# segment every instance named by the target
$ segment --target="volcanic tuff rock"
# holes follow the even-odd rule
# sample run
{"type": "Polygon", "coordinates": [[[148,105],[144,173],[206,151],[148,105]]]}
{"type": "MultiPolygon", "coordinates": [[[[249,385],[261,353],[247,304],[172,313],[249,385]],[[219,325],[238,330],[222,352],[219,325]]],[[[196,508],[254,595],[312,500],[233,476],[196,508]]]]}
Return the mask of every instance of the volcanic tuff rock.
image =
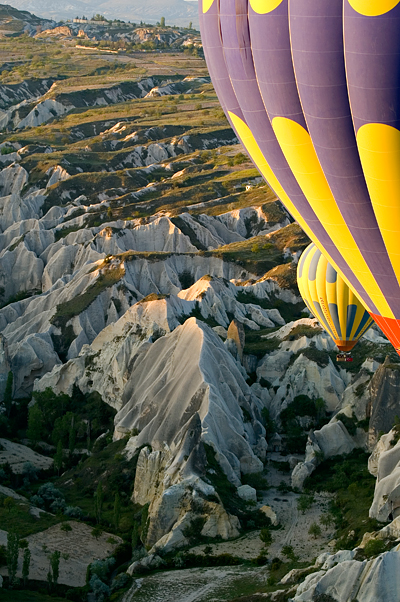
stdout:
{"type": "Polygon", "coordinates": [[[304,318],[295,322],[290,322],[277,331],[266,336],[267,339],[276,340],[277,348],[265,356],[257,367],[257,377],[271,382],[272,386],[277,388],[275,392],[269,391],[272,398],[267,404],[273,418],[277,418],[282,410],[298,395],[305,394],[312,398],[323,398],[327,405],[327,409],[331,411],[338,410],[342,404],[342,397],[346,388],[351,383],[351,378],[347,372],[337,368],[329,358],[326,366],[321,366],[310,360],[300,352],[313,346],[320,351],[330,351],[336,348],[327,334],[321,333],[317,321],[313,319],[304,318]],[[290,335],[291,331],[306,326],[310,332],[309,336],[300,336],[292,341],[290,335]],[[312,329],[317,333],[312,337],[312,329]],[[293,356],[297,357],[293,363],[293,356]]]}
{"type": "Polygon", "coordinates": [[[0,438],[0,465],[7,463],[9,463],[12,468],[13,472],[18,474],[24,472],[24,465],[28,462],[38,469],[49,469],[53,464],[53,459],[42,455],[34,451],[28,447],[2,438],[0,438]]]}
{"type": "Polygon", "coordinates": [[[319,430],[310,432],[307,443],[305,458],[304,462],[300,462],[294,467],[291,478],[292,486],[302,490],[305,479],[310,476],[320,462],[321,458],[326,459],[340,455],[347,455],[358,445],[350,435],[341,421],[334,418],[330,423],[325,425],[319,430]]]}
{"type": "MultiPolygon", "coordinates": [[[[184,93],[188,91],[193,92],[202,84],[210,80],[207,78],[194,78],[175,81],[167,80],[157,77],[149,77],[137,82],[123,82],[117,85],[103,88],[83,90],[78,95],[77,92],[57,94],[55,79],[44,81],[34,89],[25,82],[10,87],[6,86],[4,90],[0,95],[0,103],[5,107],[0,109],[0,127],[8,129],[23,129],[27,127],[34,127],[48,122],[56,117],[63,115],[78,107],[93,105],[109,105],[134,99],[147,97],[157,87],[157,95],[171,95],[184,93]],[[23,99],[17,104],[10,102],[12,98],[23,99]],[[42,98],[49,90],[52,97],[42,98]]],[[[230,137],[232,142],[237,139],[232,132],[230,137]]]]}
{"type": "MultiPolygon", "coordinates": [[[[179,527],[181,533],[195,507],[202,506],[202,511],[208,518],[204,528],[225,538],[237,533],[237,521],[203,499],[204,495],[216,494],[207,482],[204,442],[214,450],[216,458],[231,481],[239,486],[241,473],[262,471],[262,463],[256,454],[265,451],[265,430],[259,421],[262,404],[247,385],[245,372],[226,350],[219,337],[203,322],[190,318],[181,326],[152,343],[144,342],[137,347],[122,324],[117,323],[116,339],[125,338],[124,352],[114,356],[115,375],[120,379],[113,382],[114,404],[119,410],[115,418],[115,437],[119,438],[131,432],[137,432],[128,440],[127,451],[130,457],[143,446],[150,445],[153,452],[141,450],[133,499],[140,504],[150,503],[149,516],[148,545],[154,545],[162,538],[179,527]],[[243,420],[244,409],[251,418],[249,422],[243,420]]],[[[77,380],[83,390],[95,388],[110,402],[111,387],[101,388],[105,374],[109,373],[111,344],[103,347],[100,341],[92,344],[92,351],[98,349],[95,361],[91,367],[83,355],[45,376],[35,387],[41,389],[50,386],[56,391],[68,391],[77,370],[94,376],[89,381],[77,380]]],[[[158,326],[169,329],[167,302],[155,301],[144,305],[163,303],[162,313],[165,317],[158,326]]],[[[145,308],[140,319],[145,329],[145,308]]],[[[104,336],[112,341],[111,331],[104,336]]],[[[169,539],[178,536],[170,534],[169,539]]]]}
{"type": "Polygon", "coordinates": [[[372,447],[377,441],[379,432],[388,432],[392,427],[395,421],[396,416],[400,416],[400,405],[398,395],[400,384],[400,371],[396,365],[390,364],[388,357],[375,373],[370,383],[371,413],[369,432],[370,446],[372,447]]]}
{"type": "Polygon", "coordinates": [[[8,375],[11,367],[7,340],[0,333],[0,399],[3,399],[7,381],[8,375]]]}
{"type": "Polygon", "coordinates": [[[345,602],[353,600],[358,600],[364,602],[398,602],[400,595],[400,545],[389,552],[382,554],[371,560],[358,561],[354,560],[344,560],[347,554],[336,554],[334,561],[338,563],[327,571],[323,570],[310,574],[297,589],[295,597],[291,598],[291,602],[311,602],[321,599],[333,600],[335,602],[345,602]]]}
{"type": "MultiPolygon", "coordinates": [[[[390,518],[394,518],[400,515],[400,441],[393,446],[390,444],[390,448],[385,450],[386,445],[381,446],[381,450],[378,457],[376,474],[377,478],[373,502],[370,511],[370,516],[381,521],[386,521],[390,518]]],[[[376,460],[376,453],[374,459],[369,463],[373,465],[373,471],[375,474],[376,460]]],[[[395,434],[393,432],[385,436],[386,443],[388,443],[388,437],[395,434]]]]}
{"type": "MultiPolygon", "coordinates": [[[[30,575],[32,579],[46,581],[49,568],[48,554],[57,550],[62,553],[59,570],[59,583],[74,587],[83,587],[86,581],[87,565],[97,559],[103,559],[112,554],[116,548],[123,541],[120,537],[103,532],[96,537],[91,534],[92,528],[82,522],[68,521],[72,531],[67,532],[62,529],[60,524],[53,526],[46,530],[26,537],[31,553],[30,575]]],[[[17,577],[22,578],[23,548],[19,553],[17,577]]],[[[5,531],[0,531],[0,545],[7,545],[7,535],[5,531]]],[[[3,575],[7,575],[7,568],[3,566],[0,570],[3,575]]]]}
{"type": "MultiPolygon", "coordinates": [[[[187,28],[189,22],[198,23],[198,14],[197,7],[182,0],[173,0],[167,5],[158,1],[148,4],[137,2],[128,2],[121,0],[112,4],[103,0],[97,3],[92,0],[72,0],[64,4],[55,4],[50,0],[13,0],[13,5],[21,10],[30,10],[49,19],[73,19],[83,11],[91,15],[99,12],[109,19],[119,19],[130,20],[138,23],[142,20],[148,23],[155,23],[160,20],[160,15],[164,15],[168,24],[175,23],[187,28]]],[[[44,28],[49,27],[51,23],[42,19],[44,28]]],[[[80,22],[78,27],[83,27],[80,22]]],[[[53,26],[57,25],[53,21],[53,26]]]]}

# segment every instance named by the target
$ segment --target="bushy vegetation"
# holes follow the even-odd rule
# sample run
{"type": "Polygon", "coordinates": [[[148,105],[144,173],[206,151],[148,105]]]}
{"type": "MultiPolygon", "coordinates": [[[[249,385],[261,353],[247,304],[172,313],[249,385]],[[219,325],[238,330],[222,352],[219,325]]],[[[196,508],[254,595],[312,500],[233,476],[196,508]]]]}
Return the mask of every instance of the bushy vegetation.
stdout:
{"type": "Polygon", "coordinates": [[[322,328],[318,327],[316,328],[308,325],[300,324],[291,330],[290,333],[282,340],[288,341],[292,341],[297,340],[305,336],[311,338],[323,332],[322,328]]]}
{"type": "Polygon", "coordinates": [[[309,429],[312,428],[317,429],[324,425],[328,420],[325,408],[325,403],[322,398],[312,399],[305,395],[299,395],[281,412],[280,419],[282,427],[282,431],[285,435],[285,443],[287,450],[291,453],[303,453],[304,451],[309,429]],[[307,417],[309,418],[307,425],[298,418],[307,417]]]}
{"type": "Polygon", "coordinates": [[[57,327],[61,329],[61,335],[53,335],[53,341],[60,357],[65,362],[68,349],[75,337],[74,331],[71,326],[66,326],[69,320],[82,312],[104,291],[120,281],[124,274],[124,269],[123,265],[114,266],[114,265],[107,266],[107,264],[99,274],[95,282],[88,287],[85,292],[64,303],[57,306],[57,311],[51,319],[51,322],[57,327]]]}
{"type": "Polygon", "coordinates": [[[29,411],[27,435],[33,442],[45,441],[56,446],[61,440],[63,448],[69,448],[71,452],[77,447],[91,449],[94,441],[103,433],[112,431],[115,410],[103,402],[99,394],[95,392],[88,395],[82,394],[78,387],[74,386],[72,395],[54,393],[52,389],[48,388],[42,392],[34,392],[33,397],[35,404],[30,407],[29,411]]]}
{"type": "Polygon", "coordinates": [[[335,537],[337,541],[336,545],[337,549],[353,549],[361,540],[365,532],[376,531],[379,524],[373,519],[369,519],[369,509],[372,503],[375,486],[375,479],[369,472],[367,466],[368,454],[359,449],[344,457],[339,456],[326,460],[320,464],[312,475],[305,480],[305,488],[310,492],[319,492],[326,491],[334,494],[334,499],[330,506],[330,513],[334,521],[336,530],[335,537]]]}
{"type": "MultiPolygon", "coordinates": [[[[257,509],[255,509],[251,503],[246,502],[238,496],[236,487],[230,482],[217,461],[215,457],[215,452],[211,446],[204,444],[207,458],[207,462],[210,469],[207,473],[207,477],[219,495],[226,510],[231,514],[238,516],[243,529],[253,529],[266,527],[270,527],[271,521],[264,513],[257,509]]],[[[259,488],[263,488],[267,485],[262,477],[257,477],[257,483],[259,488]]]]}

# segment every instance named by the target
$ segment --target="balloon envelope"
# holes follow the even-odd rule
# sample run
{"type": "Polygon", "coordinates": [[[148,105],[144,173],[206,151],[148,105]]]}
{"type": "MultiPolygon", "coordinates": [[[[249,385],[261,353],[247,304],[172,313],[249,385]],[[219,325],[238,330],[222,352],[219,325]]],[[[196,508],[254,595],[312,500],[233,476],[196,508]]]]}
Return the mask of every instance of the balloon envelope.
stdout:
{"type": "Polygon", "coordinates": [[[200,0],[200,23],[205,55],[213,83],[227,117],[257,167],[296,220],[363,303],[399,352],[400,348],[400,160],[400,90],[398,79],[400,68],[400,1],[394,0],[200,0]]]}
{"type": "Polygon", "coordinates": [[[359,339],[369,328],[373,324],[373,320],[362,304],[329,262],[312,242],[304,251],[299,261],[297,273],[298,286],[303,299],[311,313],[315,316],[337,345],[340,351],[345,352],[351,351],[359,339]]]}

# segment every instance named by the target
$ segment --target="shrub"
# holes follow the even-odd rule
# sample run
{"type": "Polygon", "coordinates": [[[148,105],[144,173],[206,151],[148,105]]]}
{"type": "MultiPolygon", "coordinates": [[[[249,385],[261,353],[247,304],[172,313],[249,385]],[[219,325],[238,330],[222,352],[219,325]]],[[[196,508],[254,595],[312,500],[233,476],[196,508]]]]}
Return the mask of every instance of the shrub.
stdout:
{"type": "Polygon", "coordinates": [[[297,558],[291,545],[285,545],[282,549],[282,553],[285,557],[294,562],[295,562],[297,558]]]}
{"type": "Polygon", "coordinates": [[[380,554],[386,551],[386,543],[382,540],[374,539],[370,539],[367,543],[364,548],[364,553],[367,558],[369,558],[380,554]]]}
{"type": "Polygon", "coordinates": [[[116,562],[114,557],[110,557],[103,560],[97,560],[90,564],[88,568],[90,576],[96,575],[100,579],[105,581],[108,577],[111,570],[114,566],[116,562]]]}
{"type": "Polygon", "coordinates": [[[290,485],[286,483],[286,482],[282,480],[277,488],[280,493],[284,494],[288,493],[291,489],[290,485]]]}
{"type": "Polygon", "coordinates": [[[251,563],[256,566],[265,566],[268,562],[268,558],[265,554],[261,553],[257,556],[257,557],[251,560],[251,563]]]}
{"type": "Polygon", "coordinates": [[[115,558],[115,562],[117,566],[125,563],[131,560],[132,554],[132,547],[131,543],[127,542],[123,542],[117,546],[113,553],[113,557],[115,558]]]}
{"type": "Polygon", "coordinates": [[[298,500],[297,505],[299,511],[303,514],[313,506],[314,500],[313,496],[307,495],[301,495],[298,500]]]}
{"type": "MultiPolygon", "coordinates": [[[[262,420],[266,430],[266,435],[273,435],[276,431],[276,426],[273,420],[271,419],[269,411],[267,408],[262,408],[261,413],[262,420]]],[[[263,386],[267,386],[267,385],[261,383],[262,378],[259,383],[263,386]]],[[[268,382],[269,386],[271,385],[268,382]]],[[[264,381],[265,383],[268,381],[264,381]]]]}
{"type": "Polygon", "coordinates": [[[0,566],[4,566],[7,562],[7,551],[5,546],[4,545],[0,545],[0,566]]]}
{"type": "Polygon", "coordinates": [[[337,419],[341,421],[351,436],[355,436],[358,424],[357,425],[358,421],[356,417],[353,412],[352,417],[348,417],[348,416],[342,413],[341,413],[337,415],[337,419]]]}
{"type": "Polygon", "coordinates": [[[34,505],[46,510],[51,510],[54,512],[62,511],[65,507],[65,501],[64,496],[60,490],[56,489],[52,483],[48,482],[41,486],[38,491],[36,495],[32,496],[30,501],[34,505]]]}
{"type": "Polygon", "coordinates": [[[310,525],[310,527],[308,533],[315,539],[320,536],[321,536],[321,530],[320,526],[316,523],[315,522],[310,525]]]}
{"type": "Polygon", "coordinates": [[[130,576],[125,573],[119,573],[113,580],[111,586],[111,593],[120,589],[125,588],[130,585],[130,584],[132,580],[130,576]]]}
{"type": "Polygon", "coordinates": [[[278,557],[276,557],[272,559],[271,566],[271,571],[277,571],[282,565],[283,564],[281,559],[278,557]]]}
{"type": "Polygon", "coordinates": [[[235,165],[239,165],[249,161],[248,157],[243,153],[241,151],[234,156],[234,160],[233,161],[235,165]]]}
{"type": "Polygon", "coordinates": [[[38,477],[38,470],[33,464],[29,462],[25,462],[23,466],[23,473],[24,477],[28,479],[29,482],[37,481],[38,477]]]}
{"type": "Polygon", "coordinates": [[[98,538],[102,535],[103,531],[103,529],[98,525],[97,525],[92,529],[91,534],[91,535],[97,539],[98,538]]]}
{"type": "Polygon", "coordinates": [[[67,506],[64,511],[64,515],[70,518],[81,520],[83,518],[84,514],[81,508],[79,507],[67,506]]]}
{"type": "Polygon", "coordinates": [[[203,528],[206,521],[206,517],[195,517],[183,530],[183,535],[192,543],[199,539],[201,536],[201,532],[203,528]]]}
{"type": "Polygon", "coordinates": [[[263,528],[262,530],[261,528],[260,537],[261,541],[265,544],[268,545],[272,543],[272,536],[270,530],[267,528],[263,528]]]}
{"type": "Polygon", "coordinates": [[[250,486],[257,490],[264,490],[268,489],[268,483],[262,472],[252,473],[242,475],[242,483],[250,486]]]}
{"type": "Polygon", "coordinates": [[[101,581],[97,575],[93,575],[90,580],[89,584],[93,592],[94,596],[96,602],[103,602],[109,598],[111,591],[109,587],[102,581],[101,581]]]}
{"type": "Polygon", "coordinates": [[[13,147],[3,146],[1,149],[1,155],[5,155],[10,154],[16,151],[15,150],[13,147]]]}

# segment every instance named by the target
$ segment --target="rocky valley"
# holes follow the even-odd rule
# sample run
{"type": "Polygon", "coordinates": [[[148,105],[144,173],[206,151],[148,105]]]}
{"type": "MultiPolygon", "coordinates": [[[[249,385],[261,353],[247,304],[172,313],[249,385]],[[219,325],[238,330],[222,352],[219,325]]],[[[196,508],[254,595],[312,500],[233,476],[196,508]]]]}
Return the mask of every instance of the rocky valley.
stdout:
{"type": "Polygon", "coordinates": [[[335,344],[305,307],[296,284],[296,263],[309,241],[248,159],[225,118],[211,84],[195,31],[144,26],[111,33],[92,24],[67,27],[14,10],[2,13],[0,91],[0,539],[0,599],[11,601],[232,602],[398,602],[400,595],[400,418],[400,361],[394,349],[376,325],[369,330],[354,349],[352,363],[337,364],[335,344]],[[123,38],[128,47],[119,53],[111,46],[123,38]]]}

